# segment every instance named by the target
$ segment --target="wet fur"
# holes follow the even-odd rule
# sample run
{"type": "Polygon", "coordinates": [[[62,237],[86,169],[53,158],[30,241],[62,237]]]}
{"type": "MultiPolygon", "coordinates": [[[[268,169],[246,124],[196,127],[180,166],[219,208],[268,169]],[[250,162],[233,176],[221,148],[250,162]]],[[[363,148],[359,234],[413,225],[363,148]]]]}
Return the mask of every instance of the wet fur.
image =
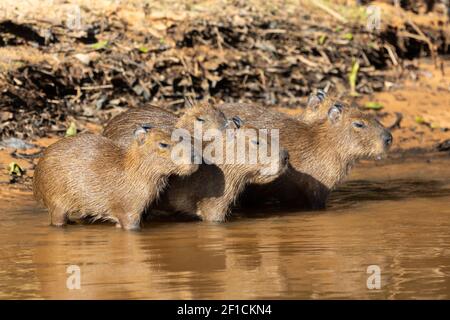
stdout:
{"type": "Polygon", "coordinates": [[[249,186],[242,195],[242,204],[252,206],[264,203],[261,199],[268,200],[276,200],[283,206],[310,209],[324,208],[330,191],[346,177],[355,161],[362,158],[372,158],[384,153],[386,149],[383,144],[383,135],[387,133],[386,129],[380,125],[373,116],[363,112],[354,107],[344,106],[341,120],[335,124],[331,123],[328,117],[328,109],[334,104],[331,98],[326,100],[315,110],[307,110],[311,114],[306,122],[273,110],[261,112],[263,107],[259,106],[236,103],[226,103],[218,106],[227,116],[238,115],[249,124],[259,128],[279,129],[281,146],[290,152],[290,166],[287,172],[270,184],[263,186],[249,186]],[[353,132],[352,121],[360,120],[367,124],[367,128],[359,133],[353,132]]]}
{"type": "Polygon", "coordinates": [[[177,116],[171,112],[155,106],[148,106],[150,107],[136,108],[132,108],[116,116],[109,121],[103,132],[103,136],[104,136],[112,140],[122,148],[127,148],[133,141],[133,131],[139,126],[144,123],[149,123],[157,128],[168,130],[174,127],[177,121],[179,120],[177,116]]]}
{"type": "Polygon", "coordinates": [[[170,131],[176,128],[182,128],[187,129],[193,136],[194,124],[198,117],[202,117],[205,121],[203,125],[203,130],[212,129],[220,129],[229,123],[222,112],[211,106],[206,102],[190,103],[184,113],[179,117],[173,113],[158,107],[150,106],[139,108],[132,108],[118,115],[109,121],[102,134],[106,137],[114,141],[120,146],[124,148],[128,147],[133,140],[133,132],[141,123],[148,123],[155,127],[170,131]]]}
{"type": "MultiPolygon", "coordinates": [[[[224,221],[230,207],[247,184],[253,182],[253,177],[261,168],[236,165],[215,165],[201,164],[197,173],[189,177],[183,178],[172,177],[169,181],[169,186],[160,199],[152,209],[169,212],[173,211],[192,214],[196,215],[205,220],[212,221],[224,221]]],[[[195,103],[176,121],[171,117],[167,116],[167,112],[161,109],[150,107],[125,112],[111,121],[105,129],[103,134],[122,145],[130,139],[122,137],[140,121],[152,123],[165,128],[184,128],[193,133],[194,124],[199,117],[205,120],[203,124],[203,129],[226,129],[229,125],[231,116],[227,119],[222,111],[205,103],[195,103]]]]}
{"type": "MultiPolygon", "coordinates": [[[[185,179],[174,177],[169,181],[169,187],[155,206],[156,210],[168,212],[179,212],[193,214],[205,221],[216,222],[221,222],[225,221],[232,206],[245,187],[251,183],[262,184],[268,183],[276,179],[286,168],[287,160],[283,158],[283,150],[280,150],[277,175],[265,176],[259,172],[265,167],[258,160],[256,164],[202,164],[197,172],[185,179]]],[[[268,141],[268,150],[272,150],[268,141]]],[[[262,138],[260,137],[260,143],[264,143],[262,138]]]]}
{"type": "Polygon", "coordinates": [[[33,183],[34,197],[48,208],[53,225],[62,226],[69,220],[75,220],[89,218],[93,220],[109,220],[119,224],[126,229],[134,229],[139,228],[141,215],[145,208],[157,198],[165,186],[169,175],[176,174],[190,174],[198,167],[189,165],[177,166],[170,161],[170,152],[161,153],[153,146],[162,139],[166,142],[169,137],[167,133],[153,132],[147,137],[144,144],[140,146],[136,140],[126,149],[121,148],[105,137],[89,134],[83,134],[75,137],[65,138],[48,147],[36,168],[33,183]]]}

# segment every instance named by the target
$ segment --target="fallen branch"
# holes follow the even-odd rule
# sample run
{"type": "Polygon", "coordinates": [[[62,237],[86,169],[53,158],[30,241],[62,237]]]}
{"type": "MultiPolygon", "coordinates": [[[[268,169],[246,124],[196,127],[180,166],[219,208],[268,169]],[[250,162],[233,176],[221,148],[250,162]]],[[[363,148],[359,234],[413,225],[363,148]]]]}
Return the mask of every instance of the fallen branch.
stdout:
{"type": "Polygon", "coordinates": [[[324,11],[338,20],[343,23],[347,23],[347,19],[345,18],[337,12],[326,5],[320,1],[314,0],[310,0],[311,4],[324,11]]]}

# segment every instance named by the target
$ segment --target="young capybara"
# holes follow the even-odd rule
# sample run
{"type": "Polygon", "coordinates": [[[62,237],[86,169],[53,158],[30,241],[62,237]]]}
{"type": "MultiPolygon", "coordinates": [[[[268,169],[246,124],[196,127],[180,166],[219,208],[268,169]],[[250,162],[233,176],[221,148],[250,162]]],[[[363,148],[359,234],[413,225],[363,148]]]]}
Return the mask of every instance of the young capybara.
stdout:
{"type": "Polygon", "coordinates": [[[124,229],[138,229],[140,225],[141,215],[146,207],[156,199],[166,184],[169,176],[174,175],[185,176],[191,174],[198,169],[198,165],[194,164],[192,160],[193,153],[187,152],[183,155],[178,155],[180,161],[175,164],[172,160],[172,153],[175,143],[171,141],[171,134],[162,130],[153,128],[148,125],[142,125],[133,131],[134,140],[128,148],[124,149],[119,147],[112,141],[104,137],[91,134],[83,134],[75,137],[65,138],[48,147],[37,165],[34,176],[33,186],[35,198],[46,206],[49,211],[52,225],[63,226],[70,220],[89,218],[93,220],[107,220],[115,222],[124,229]]]}
{"type": "Polygon", "coordinates": [[[268,185],[262,186],[251,185],[247,188],[241,198],[241,205],[251,204],[256,206],[263,199],[274,199],[279,200],[281,205],[299,208],[308,208],[315,209],[324,208],[327,199],[330,192],[348,173],[355,161],[365,158],[377,158],[384,154],[392,144],[392,135],[372,115],[365,113],[354,107],[347,106],[342,103],[319,97],[320,101],[320,108],[310,111],[316,114],[305,122],[290,116],[278,114],[273,118],[274,110],[269,113],[256,113],[257,117],[251,117],[252,109],[240,104],[223,104],[218,107],[227,115],[237,115],[250,124],[258,128],[279,129],[281,146],[289,152],[290,158],[290,164],[287,172],[268,185]],[[329,108],[323,117],[324,105],[329,108]],[[245,114],[240,113],[245,109],[245,114]]]}
{"type": "Polygon", "coordinates": [[[162,195],[160,199],[155,205],[155,209],[160,211],[186,213],[195,215],[204,221],[217,222],[223,222],[238,196],[248,184],[265,184],[272,181],[286,170],[288,162],[288,154],[284,149],[272,148],[272,142],[279,146],[278,141],[260,132],[255,128],[246,125],[238,129],[231,129],[223,133],[223,138],[227,141],[221,145],[223,159],[227,159],[231,152],[233,161],[214,161],[214,164],[201,164],[197,172],[186,178],[172,177],[169,182],[169,187],[162,195]],[[244,143],[246,149],[239,154],[239,143],[244,143]],[[270,150],[270,160],[262,158],[267,155],[270,150]],[[250,156],[253,152],[255,161],[250,161],[250,156]],[[266,149],[260,149],[264,145],[266,149]]]}
{"type": "Polygon", "coordinates": [[[130,145],[133,139],[132,132],[139,124],[147,122],[152,123],[155,127],[170,130],[177,128],[182,128],[188,130],[193,137],[194,131],[194,125],[201,125],[203,130],[214,129],[222,130],[228,127],[230,122],[221,111],[204,101],[195,103],[192,102],[187,104],[186,111],[179,118],[174,114],[161,108],[150,106],[139,108],[130,109],[116,116],[108,123],[103,132],[104,136],[114,141],[120,146],[125,148],[130,145]]]}

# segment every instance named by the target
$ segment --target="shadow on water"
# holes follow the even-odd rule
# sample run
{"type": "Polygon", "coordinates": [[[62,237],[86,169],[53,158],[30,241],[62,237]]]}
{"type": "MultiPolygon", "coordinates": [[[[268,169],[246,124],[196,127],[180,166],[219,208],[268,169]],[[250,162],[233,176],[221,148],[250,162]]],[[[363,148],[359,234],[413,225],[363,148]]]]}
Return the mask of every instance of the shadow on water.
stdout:
{"type": "Polygon", "coordinates": [[[450,298],[450,170],[449,161],[431,166],[424,163],[402,164],[403,173],[393,164],[362,170],[332,193],[328,209],[318,212],[288,213],[273,209],[263,212],[234,214],[229,223],[218,224],[201,222],[185,223],[187,216],[178,216],[148,221],[140,232],[126,232],[109,225],[71,225],[64,228],[49,227],[47,211],[37,208],[29,193],[12,194],[0,192],[0,198],[9,199],[0,204],[0,292],[0,298],[102,299],[109,298],[193,299],[324,298],[334,299],[341,298],[381,299],[392,298],[450,298]],[[382,273],[381,288],[377,290],[367,290],[367,268],[370,264],[379,266],[382,273]],[[78,265],[81,271],[81,290],[67,290],[67,266],[78,265]]]}
{"type": "MultiPolygon", "coordinates": [[[[313,214],[330,213],[336,210],[348,209],[359,206],[364,202],[374,202],[397,201],[404,199],[415,198],[429,198],[446,197],[450,196],[450,183],[442,180],[420,180],[409,178],[411,179],[394,179],[382,181],[364,180],[363,179],[347,181],[332,192],[329,198],[326,209],[322,210],[307,211],[294,207],[289,208],[281,207],[275,202],[271,203],[265,208],[259,208],[255,211],[247,209],[245,210],[238,208],[236,213],[233,218],[257,218],[271,216],[281,216],[287,214],[313,214]]],[[[181,215],[178,219],[182,220],[181,215]]]]}
{"type": "Polygon", "coordinates": [[[338,188],[331,194],[328,207],[332,209],[355,205],[360,202],[365,201],[376,201],[399,200],[407,198],[425,198],[444,197],[450,195],[450,184],[440,180],[425,180],[403,179],[393,179],[395,180],[381,181],[359,180],[348,181],[338,188]]]}

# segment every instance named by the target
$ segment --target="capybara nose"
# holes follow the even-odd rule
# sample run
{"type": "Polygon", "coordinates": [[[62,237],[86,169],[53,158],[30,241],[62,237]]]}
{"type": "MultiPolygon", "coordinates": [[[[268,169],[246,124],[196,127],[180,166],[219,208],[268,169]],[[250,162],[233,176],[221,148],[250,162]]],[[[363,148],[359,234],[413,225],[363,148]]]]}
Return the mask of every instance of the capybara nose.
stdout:
{"type": "Polygon", "coordinates": [[[384,144],[386,147],[390,147],[390,145],[391,145],[393,141],[393,137],[391,133],[387,131],[386,130],[383,134],[383,140],[384,144]]]}

